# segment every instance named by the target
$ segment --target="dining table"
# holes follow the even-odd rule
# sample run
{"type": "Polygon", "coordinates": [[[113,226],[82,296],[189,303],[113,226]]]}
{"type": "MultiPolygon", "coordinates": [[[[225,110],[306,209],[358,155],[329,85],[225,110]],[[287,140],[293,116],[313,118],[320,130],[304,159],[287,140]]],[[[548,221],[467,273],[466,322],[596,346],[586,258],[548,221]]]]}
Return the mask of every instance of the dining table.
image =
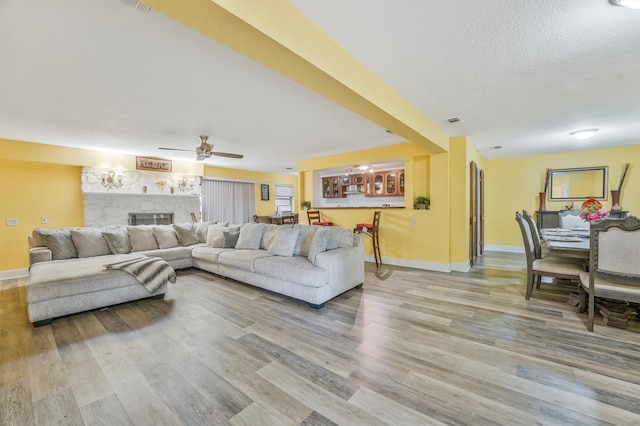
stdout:
{"type": "Polygon", "coordinates": [[[294,223],[295,221],[295,217],[298,215],[294,213],[281,213],[283,214],[278,214],[270,216],[268,218],[269,223],[281,225],[285,223],[294,223]]]}
{"type": "Polygon", "coordinates": [[[554,228],[543,228],[541,232],[544,244],[548,248],[550,253],[560,256],[589,259],[590,255],[590,246],[589,229],[581,228],[574,229],[554,228]]]}

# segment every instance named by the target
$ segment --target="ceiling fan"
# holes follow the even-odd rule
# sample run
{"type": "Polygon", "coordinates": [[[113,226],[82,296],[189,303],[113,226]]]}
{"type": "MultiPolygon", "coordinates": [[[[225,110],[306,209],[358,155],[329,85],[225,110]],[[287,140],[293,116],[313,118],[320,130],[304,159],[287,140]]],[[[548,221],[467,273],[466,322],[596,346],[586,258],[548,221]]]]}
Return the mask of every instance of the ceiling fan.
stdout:
{"type": "Polygon", "coordinates": [[[208,143],[207,142],[208,136],[200,135],[199,137],[201,142],[200,146],[199,146],[194,150],[160,147],[159,149],[163,150],[186,151],[190,152],[195,151],[197,161],[202,161],[206,159],[211,157],[212,155],[230,158],[240,159],[243,158],[243,155],[230,153],[220,152],[213,151],[213,145],[208,143]]]}

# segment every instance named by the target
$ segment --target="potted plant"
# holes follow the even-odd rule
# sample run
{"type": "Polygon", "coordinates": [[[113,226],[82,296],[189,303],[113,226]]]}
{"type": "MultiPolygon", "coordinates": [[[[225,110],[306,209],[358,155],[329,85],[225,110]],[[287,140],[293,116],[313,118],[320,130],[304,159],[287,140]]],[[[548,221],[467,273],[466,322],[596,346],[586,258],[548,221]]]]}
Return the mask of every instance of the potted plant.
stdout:
{"type": "Polygon", "coordinates": [[[422,196],[417,196],[415,199],[414,204],[414,208],[422,210],[429,208],[430,204],[430,200],[428,197],[422,196]]]}
{"type": "Polygon", "coordinates": [[[301,202],[301,207],[304,209],[302,210],[307,210],[311,208],[311,201],[306,200],[301,202]]]}

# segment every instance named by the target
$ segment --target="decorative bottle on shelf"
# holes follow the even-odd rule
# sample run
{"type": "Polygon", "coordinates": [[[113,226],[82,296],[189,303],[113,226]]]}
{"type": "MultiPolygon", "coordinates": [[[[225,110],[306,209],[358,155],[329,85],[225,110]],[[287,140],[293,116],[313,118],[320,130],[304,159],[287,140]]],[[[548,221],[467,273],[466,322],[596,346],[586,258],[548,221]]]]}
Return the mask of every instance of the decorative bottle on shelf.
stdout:
{"type": "Polygon", "coordinates": [[[623,209],[621,205],[619,203],[620,195],[620,191],[618,190],[611,190],[612,202],[611,210],[614,211],[619,211],[623,209]]]}
{"type": "Polygon", "coordinates": [[[546,211],[546,192],[540,192],[539,195],[539,211],[546,211]]]}

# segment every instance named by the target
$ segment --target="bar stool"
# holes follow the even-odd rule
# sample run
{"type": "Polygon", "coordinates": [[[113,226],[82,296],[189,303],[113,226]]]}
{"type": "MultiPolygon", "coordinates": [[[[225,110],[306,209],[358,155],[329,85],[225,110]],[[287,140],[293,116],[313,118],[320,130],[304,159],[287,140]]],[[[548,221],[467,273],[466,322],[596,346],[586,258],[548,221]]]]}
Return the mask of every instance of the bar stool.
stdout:
{"type": "Polygon", "coordinates": [[[321,215],[319,210],[312,211],[308,210],[307,213],[309,224],[313,225],[328,226],[332,226],[333,224],[332,222],[326,221],[321,221],[321,215]]]}
{"type": "Polygon", "coordinates": [[[373,223],[363,223],[357,224],[353,231],[355,233],[363,233],[370,236],[372,239],[373,251],[376,264],[376,268],[377,267],[382,264],[380,251],[379,238],[379,225],[381,212],[377,210],[374,214],[373,223]]]}

